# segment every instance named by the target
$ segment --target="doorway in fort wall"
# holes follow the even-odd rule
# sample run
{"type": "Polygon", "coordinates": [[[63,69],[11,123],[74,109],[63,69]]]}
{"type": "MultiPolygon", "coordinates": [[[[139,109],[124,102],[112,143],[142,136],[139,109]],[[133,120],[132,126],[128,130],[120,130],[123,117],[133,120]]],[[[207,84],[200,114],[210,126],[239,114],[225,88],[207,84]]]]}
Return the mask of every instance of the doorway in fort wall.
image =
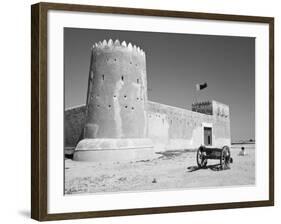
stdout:
{"type": "Polygon", "coordinates": [[[202,123],[202,145],[208,146],[212,146],[213,144],[213,124],[211,123],[202,123]]]}

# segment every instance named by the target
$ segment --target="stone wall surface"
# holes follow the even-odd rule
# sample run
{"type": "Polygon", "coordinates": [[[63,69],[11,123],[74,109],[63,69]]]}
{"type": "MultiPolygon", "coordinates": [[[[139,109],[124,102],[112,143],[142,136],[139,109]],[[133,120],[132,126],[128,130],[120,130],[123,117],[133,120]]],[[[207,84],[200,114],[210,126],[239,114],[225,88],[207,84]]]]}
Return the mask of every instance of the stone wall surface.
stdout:
{"type": "Polygon", "coordinates": [[[150,101],[149,100],[147,105],[148,121],[148,137],[152,139],[155,145],[160,148],[163,147],[166,149],[190,149],[197,148],[204,143],[203,140],[203,130],[204,126],[211,126],[213,130],[213,145],[216,146],[230,145],[230,122],[229,117],[222,117],[215,114],[213,115],[205,114],[187,110],[150,101]]]}
{"type": "Polygon", "coordinates": [[[64,115],[64,141],[65,147],[75,147],[82,136],[82,131],[84,127],[85,123],[85,120],[86,106],[84,105],[73,108],[69,108],[65,110],[64,115]]]}

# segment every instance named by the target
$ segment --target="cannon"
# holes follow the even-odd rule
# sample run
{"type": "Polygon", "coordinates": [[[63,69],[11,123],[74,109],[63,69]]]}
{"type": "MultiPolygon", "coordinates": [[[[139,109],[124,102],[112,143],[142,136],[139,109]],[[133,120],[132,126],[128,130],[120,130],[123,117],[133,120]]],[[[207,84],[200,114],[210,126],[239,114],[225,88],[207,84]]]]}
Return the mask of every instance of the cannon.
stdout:
{"type": "Polygon", "coordinates": [[[224,146],[221,148],[215,147],[211,147],[203,146],[203,145],[199,147],[197,151],[197,157],[196,155],[197,164],[199,168],[205,168],[207,165],[208,159],[216,159],[220,161],[220,169],[222,169],[222,170],[230,168],[230,164],[233,163],[233,160],[231,156],[230,149],[228,146],[224,146]]]}

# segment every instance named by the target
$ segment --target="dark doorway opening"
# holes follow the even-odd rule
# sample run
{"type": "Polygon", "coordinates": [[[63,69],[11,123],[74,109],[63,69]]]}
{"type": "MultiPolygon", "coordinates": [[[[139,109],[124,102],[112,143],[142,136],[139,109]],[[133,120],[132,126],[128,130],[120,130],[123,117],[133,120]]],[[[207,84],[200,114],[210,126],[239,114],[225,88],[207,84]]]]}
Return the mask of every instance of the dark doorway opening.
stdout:
{"type": "Polygon", "coordinates": [[[204,145],[212,145],[212,128],[208,127],[204,127],[204,145]]]}

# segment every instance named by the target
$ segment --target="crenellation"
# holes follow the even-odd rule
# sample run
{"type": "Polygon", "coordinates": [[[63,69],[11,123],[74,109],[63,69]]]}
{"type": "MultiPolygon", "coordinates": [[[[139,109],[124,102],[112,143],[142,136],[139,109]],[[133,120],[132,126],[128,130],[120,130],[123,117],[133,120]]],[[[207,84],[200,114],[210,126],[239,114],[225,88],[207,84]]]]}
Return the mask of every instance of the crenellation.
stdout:
{"type": "Polygon", "coordinates": [[[113,45],[113,42],[111,38],[108,42],[108,46],[112,47],[111,46],[113,45]]]}
{"type": "Polygon", "coordinates": [[[135,54],[142,55],[140,56],[145,56],[145,54],[143,50],[138,46],[134,45],[131,44],[133,43],[128,43],[127,45],[126,41],[122,41],[121,45],[120,42],[117,38],[114,42],[112,39],[107,40],[109,41],[103,40],[102,42],[100,41],[92,46],[92,49],[95,53],[95,51],[99,51],[107,49],[110,50],[114,50],[114,49],[118,50],[122,49],[127,50],[135,54]]]}

